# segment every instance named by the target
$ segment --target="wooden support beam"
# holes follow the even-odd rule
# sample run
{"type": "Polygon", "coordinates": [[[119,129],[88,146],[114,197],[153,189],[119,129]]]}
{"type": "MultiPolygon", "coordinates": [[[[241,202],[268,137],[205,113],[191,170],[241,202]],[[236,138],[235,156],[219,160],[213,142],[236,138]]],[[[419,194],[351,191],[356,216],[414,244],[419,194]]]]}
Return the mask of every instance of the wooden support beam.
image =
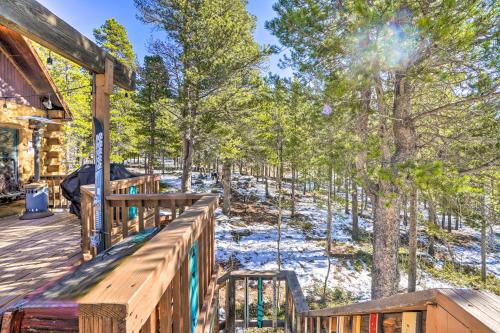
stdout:
{"type": "Polygon", "coordinates": [[[116,84],[125,89],[132,90],[135,88],[135,73],[130,69],[110,56],[93,42],[35,0],[2,0],[0,3],[0,25],[3,25],[21,34],[68,59],[89,70],[94,73],[101,74],[105,74],[105,59],[110,59],[112,64],[114,64],[114,75],[116,84]]]}
{"type": "MultiPolygon", "coordinates": [[[[109,203],[105,198],[110,194],[110,115],[109,111],[110,97],[113,91],[113,63],[111,59],[105,58],[105,69],[104,74],[94,74],[93,104],[95,157],[96,165],[95,171],[96,173],[96,201],[97,203],[95,212],[96,216],[96,223],[102,224],[102,226],[96,225],[97,231],[104,235],[104,249],[111,247],[112,243],[111,238],[112,222],[111,209],[109,203]]],[[[98,250],[102,249],[102,245],[98,245],[98,250]]]]}

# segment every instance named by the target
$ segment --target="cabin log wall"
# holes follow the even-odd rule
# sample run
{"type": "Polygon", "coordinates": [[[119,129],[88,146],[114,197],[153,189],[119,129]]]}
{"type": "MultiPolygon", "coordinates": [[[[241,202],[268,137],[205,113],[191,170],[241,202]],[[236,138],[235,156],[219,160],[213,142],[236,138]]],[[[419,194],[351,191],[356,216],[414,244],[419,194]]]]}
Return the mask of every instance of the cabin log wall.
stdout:
{"type": "MultiPolygon", "coordinates": [[[[33,130],[29,128],[28,121],[17,119],[17,117],[24,116],[31,116],[46,117],[46,113],[43,109],[39,94],[23,74],[9,58],[0,39],[0,99],[3,112],[0,112],[0,127],[18,129],[18,147],[17,147],[19,171],[19,180],[22,184],[26,183],[34,174],[33,166],[34,164],[33,146],[31,143],[31,151],[29,142],[32,142],[32,136],[33,130]],[[7,105],[7,110],[3,110],[4,101],[7,105]],[[16,97],[4,100],[1,97],[16,97]]],[[[63,150],[62,145],[62,123],[44,125],[44,132],[42,137],[41,148],[40,175],[53,175],[64,174],[66,170],[62,163],[63,150]]]]}

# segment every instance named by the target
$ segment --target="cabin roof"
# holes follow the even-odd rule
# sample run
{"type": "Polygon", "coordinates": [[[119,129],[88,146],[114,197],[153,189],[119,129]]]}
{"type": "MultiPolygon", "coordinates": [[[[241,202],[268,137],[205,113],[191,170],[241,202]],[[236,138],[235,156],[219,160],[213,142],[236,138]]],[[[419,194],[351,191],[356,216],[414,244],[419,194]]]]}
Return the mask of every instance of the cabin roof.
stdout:
{"type": "Polygon", "coordinates": [[[31,85],[37,94],[42,95],[50,95],[51,101],[53,106],[53,110],[65,110],[65,120],[72,120],[72,114],[46,68],[43,62],[29,40],[20,34],[4,26],[0,25],[0,47],[7,55],[25,78],[31,85]]]}

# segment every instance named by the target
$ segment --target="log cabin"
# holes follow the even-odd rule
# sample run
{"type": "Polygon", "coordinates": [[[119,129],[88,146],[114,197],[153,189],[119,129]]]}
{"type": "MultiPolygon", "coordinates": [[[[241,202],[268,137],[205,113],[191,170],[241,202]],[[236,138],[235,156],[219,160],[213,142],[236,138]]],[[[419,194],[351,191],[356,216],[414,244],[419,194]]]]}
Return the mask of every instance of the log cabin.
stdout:
{"type": "Polygon", "coordinates": [[[95,155],[102,157],[101,174],[102,182],[81,187],[81,219],[61,214],[33,221],[0,220],[0,332],[145,332],[190,333],[233,332],[253,327],[300,333],[361,333],[379,333],[500,332],[500,298],[489,293],[466,289],[437,289],[397,295],[376,300],[317,310],[310,310],[294,271],[235,271],[218,274],[215,258],[216,246],[215,239],[217,196],[213,194],[159,193],[159,177],[151,175],[116,181],[109,180],[109,97],[114,83],[128,90],[133,89],[133,74],[80,33],[34,0],[0,0],[0,24],[79,64],[94,73],[94,135],[100,135],[95,155]],[[250,312],[252,306],[258,314],[250,312]]]}
{"type": "Polygon", "coordinates": [[[41,176],[54,176],[66,172],[63,161],[62,128],[64,122],[72,120],[72,115],[50,76],[44,63],[35,50],[31,42],[20,34],[4,26],[0,26],[0,141],[0,176],[5,184],[0,186],[0,195],[6,196],[26,184],[34,177],[35,153],[37,147],[34,138],[35,123],[24,117],[37,117],[50,119],[51,123],[43,126],[41,138],[39,172],[41,176]]]}

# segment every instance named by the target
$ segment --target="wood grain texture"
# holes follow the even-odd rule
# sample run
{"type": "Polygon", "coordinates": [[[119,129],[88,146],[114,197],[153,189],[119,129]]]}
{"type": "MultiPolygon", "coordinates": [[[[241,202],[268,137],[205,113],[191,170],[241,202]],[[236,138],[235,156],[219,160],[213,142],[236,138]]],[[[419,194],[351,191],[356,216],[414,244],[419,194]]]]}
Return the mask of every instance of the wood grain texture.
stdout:
{"type": "MultiPolygon", "coordinates": [[[[211,217],[209,213],[214,211],[218,201],[217,197],[207,195],[198,200],[195,204],[187,209],[175,220],[168,225],[141,248],[128,258],[102,281],[93,288],[90,292],[79,299],[78,303],[82,305],[94,305],[95,316],[101,316],[100,308],[104,306],[116,306],[120,308],[120,315],[126,315],[121,319],[126,319],[126,332],[137,331],[145,322],[174,278],[178,273],[194,241],[199,238],[201,233],[208,224],[211,217]]],[[[182,308],[185,295],[181,294],[180,299],[182,308]]],[[[174,288],[174,302],[176,297],[176,292],[174,288]]]]}
{"type": "Polygon", "coordinates": [[[121,87],[128,90],[133,90],[135,86],[135,75],[132,70],[128,68],[109,55],[101,48],[35,0],[4,0],[0,2],[0,24],[5,26],[31,39],[66,58],[95,73],[102,74],[105,70],[105,59],[108,58],[112,60],[114,64],[114,80],[121,87]]]}
{"type": "Polygon", "coordinates": [[[426,303],[436,301],[437,290],[431,289],[408,294],[400,294],[376,300],[352,304],[328,309],[324,309],[309,311],[309,316],[321,316],[344,315],[366,314],[373,313],[403,312],[409,310],[421,310],[426,308],[426,303]]]}
{"type": "Polygon", "coordinates": [[[53,216],[36,220],[20,220],[16,217],[0,219],[0,225],[3,229],[0,233],[0,313],[22,299],[33,293],[38,289],[69,271],[82,260],[80,245],[80,223],[73,215],[66,213],[57,213],[53,216]]]}

